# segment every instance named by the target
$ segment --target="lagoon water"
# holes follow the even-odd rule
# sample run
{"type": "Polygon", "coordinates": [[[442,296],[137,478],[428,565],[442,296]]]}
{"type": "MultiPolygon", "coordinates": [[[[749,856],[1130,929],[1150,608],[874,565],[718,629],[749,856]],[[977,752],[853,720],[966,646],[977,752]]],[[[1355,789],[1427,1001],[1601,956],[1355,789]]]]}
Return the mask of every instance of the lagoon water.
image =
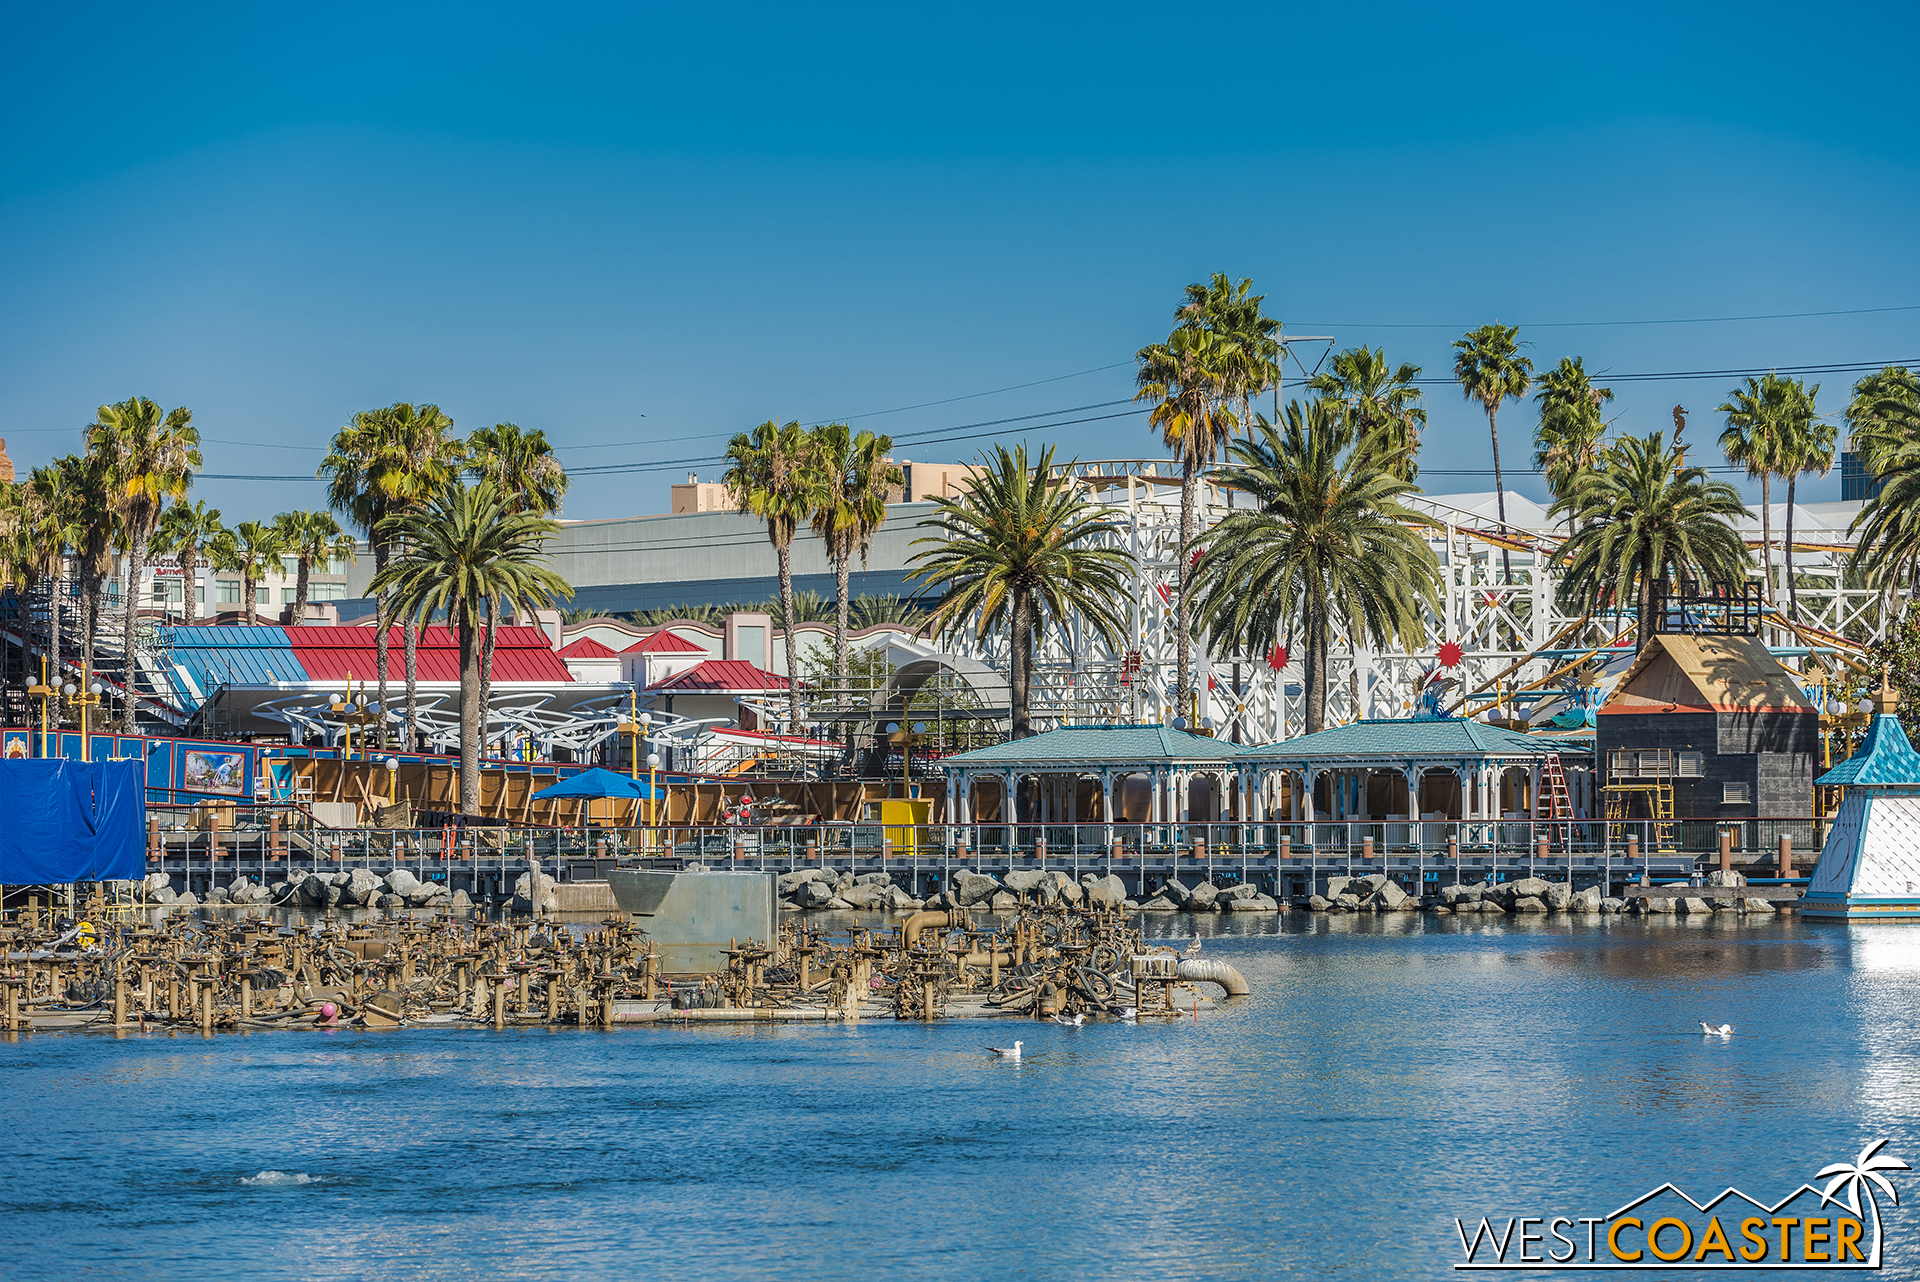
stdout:
{"type": "MultiPolygon", "coordinates": [[[[1603,918],[1588,922],[1292,915],[1275,920],[1149,918],[1155,935],[1208,935],[1205,952],[1239,966],[1256,992],[1222,1012],[1163,1026],[868,1022],[858,1026],[530,1031],[422,1030],[223,1034],[44,1034],[0,1042],[0,1271],[15,1279],[570,1278],[1440,1278],[1462,1257],[1453,1217],[1605,1214],[1667,1179],[1703,1201],[1730,1184],[1772,1201],[1876,1139],[1920,1166],[1920,927],[1603,918]],[[1026,1060],[1000,1064],[978,1048],[1022,1037],[1026,1060]],[[1729,1040],[1701,1036],[1700,1019],[1736,1026],[1729,1040]]],[[[1887,1278],[1920,1277],[1920,1175],[1894,1174],[1904,1205],[1887,1208],[1887,1278]]]]}

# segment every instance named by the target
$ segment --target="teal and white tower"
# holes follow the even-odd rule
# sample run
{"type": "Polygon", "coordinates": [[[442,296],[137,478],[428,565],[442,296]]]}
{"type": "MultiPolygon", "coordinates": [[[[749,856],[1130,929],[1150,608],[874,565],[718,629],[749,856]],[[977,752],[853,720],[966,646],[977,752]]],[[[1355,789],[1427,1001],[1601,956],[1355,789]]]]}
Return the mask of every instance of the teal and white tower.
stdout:
{"type": "Polygon", "coordinates": [[[1920,920],[1920,759],[1894,713],[1897,698],[1884,682],[1872,700],[1875,715],[1860,751],[1816,780],[1820,786],[1844,785],[1843,799],[1801,905],[1801,914],[1810,919],[1851,920],[1920,920]]]}

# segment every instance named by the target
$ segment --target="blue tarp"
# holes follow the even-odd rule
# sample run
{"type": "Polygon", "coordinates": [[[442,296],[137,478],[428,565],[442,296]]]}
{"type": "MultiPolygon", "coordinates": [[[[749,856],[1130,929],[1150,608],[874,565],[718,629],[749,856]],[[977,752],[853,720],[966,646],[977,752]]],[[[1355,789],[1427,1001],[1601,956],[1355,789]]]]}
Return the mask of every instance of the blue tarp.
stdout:
{"type": "Polygon", "coordinates": [[[633,798],[652,799],[654,795],[648,783],[601,768],[593,768],[533,794],[533,799],[566,798],[633,798]]]}
{"type": "Polygon", "coordinates": [[[7,819],[0,827],[0,884],[60,884],[77,881],[138,879],[145,875],[145,806],[144,763],[135,759],[80,763],[56,758],[0,760],[0,811],[7,819]]]}

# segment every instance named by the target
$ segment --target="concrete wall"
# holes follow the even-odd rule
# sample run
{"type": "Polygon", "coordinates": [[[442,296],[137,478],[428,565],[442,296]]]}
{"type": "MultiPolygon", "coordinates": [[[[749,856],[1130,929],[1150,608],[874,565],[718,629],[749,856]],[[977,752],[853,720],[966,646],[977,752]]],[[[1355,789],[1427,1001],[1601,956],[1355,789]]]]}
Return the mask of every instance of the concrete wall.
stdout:
{"type": "Polygon", "coordinates": [[[1601,769],[1614,749],[1664,749],[1703,753],[1703,776],[1675,779],[1675,812],[1681,818],[1726,819],[1805,816],[1812,813],[1812,773],[1817,740],[1817,718],[1806,713],[1771,711],[1745,713],[1605,713],[1598,717],[1596,741],[1601,769]],[[1729,783],[1745,783],[1753,800],[1746,805],[1724,803],[1724,786],[1729,783]]]}

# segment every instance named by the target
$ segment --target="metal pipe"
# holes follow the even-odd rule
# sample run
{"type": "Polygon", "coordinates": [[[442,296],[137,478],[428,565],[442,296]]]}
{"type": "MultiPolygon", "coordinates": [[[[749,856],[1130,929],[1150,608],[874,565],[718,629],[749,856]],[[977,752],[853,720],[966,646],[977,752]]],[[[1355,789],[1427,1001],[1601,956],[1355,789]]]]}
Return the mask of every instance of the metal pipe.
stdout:
{"type": "Polygon", "coordinates": [[[1250,995],[1250,988],[1242,975],[1233,967],[1227,963],[1211,959],[1183,958],[1178,962],[1176,971],[1178,979],[1185,981],[1201,981],[1212,982],[1223,988],[1228,998],[1250,995]]]}
{"type": "Polygon", "coordinates": [[[948,911],[921,911],[910,915],[902,925],[902,936],[904,947],[910,949],[915,947],[921,930],[927,927],[946,927],[951,925],[948,911]]]}

